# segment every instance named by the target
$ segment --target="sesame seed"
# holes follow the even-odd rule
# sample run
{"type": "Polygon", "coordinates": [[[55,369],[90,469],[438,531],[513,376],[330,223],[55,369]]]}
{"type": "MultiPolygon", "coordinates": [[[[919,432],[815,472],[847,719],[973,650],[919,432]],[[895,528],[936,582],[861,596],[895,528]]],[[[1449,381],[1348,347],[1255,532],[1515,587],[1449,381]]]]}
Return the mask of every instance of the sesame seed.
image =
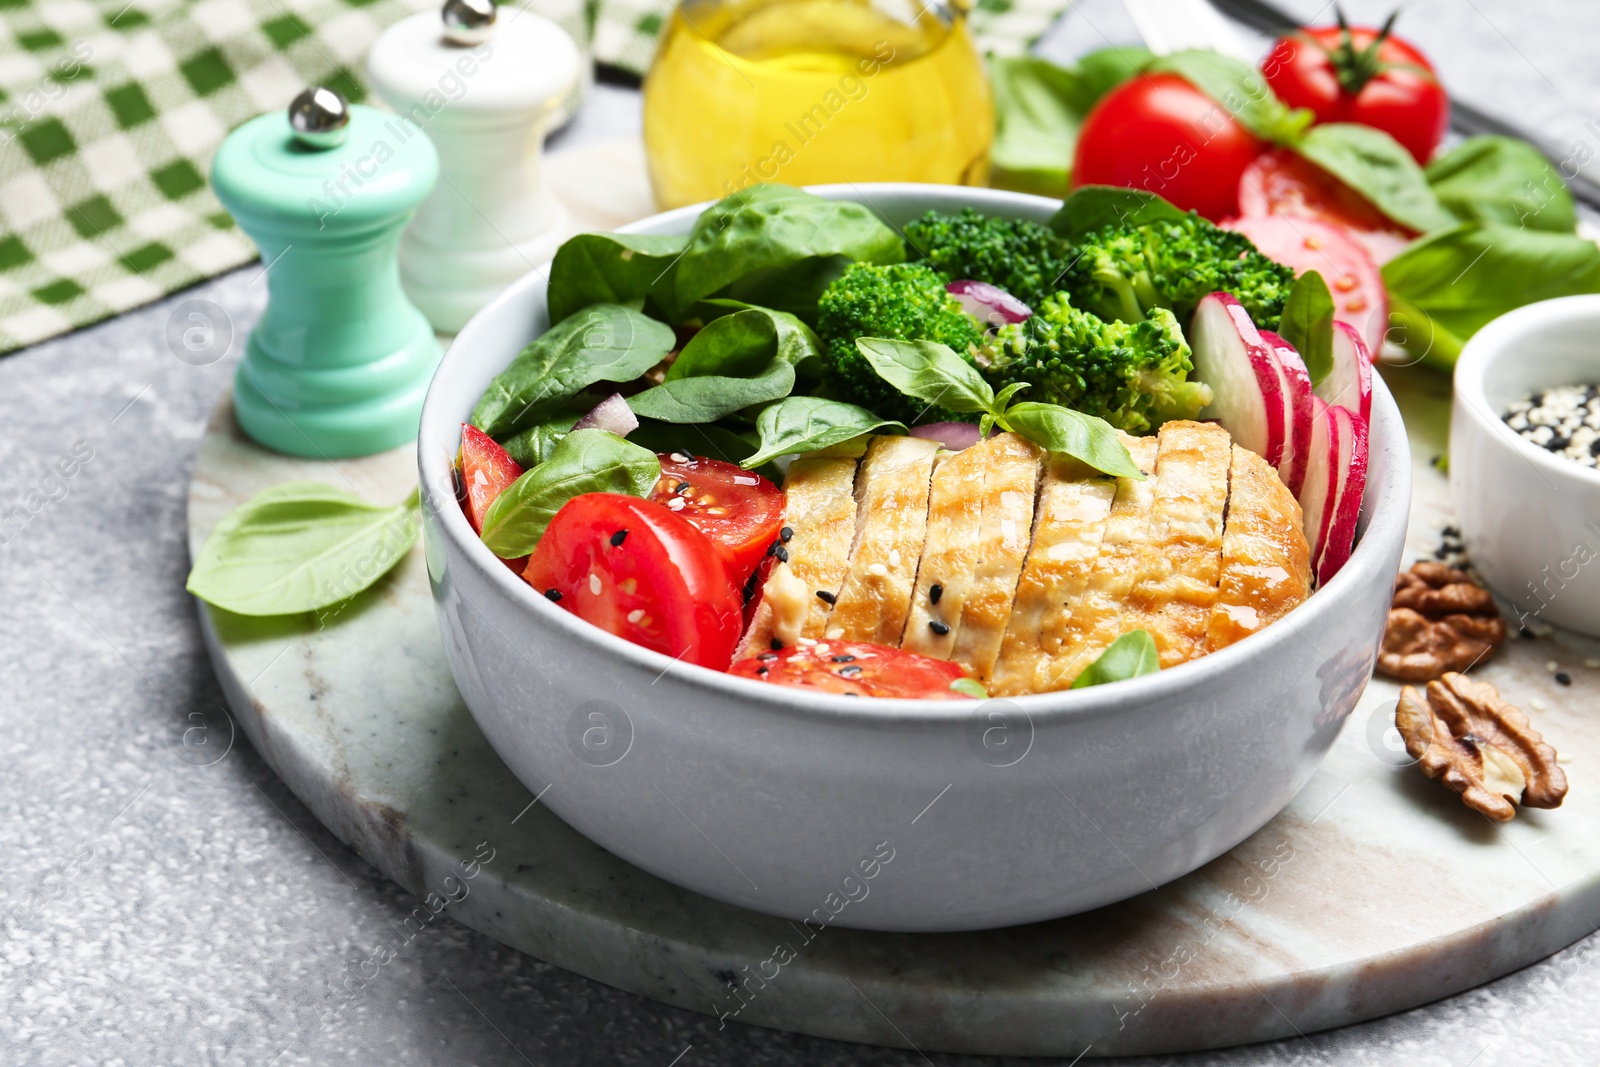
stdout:
{"type": "Polygon", "coordinates": [[[615,532],[610,539],[610,544],[614,547],[620,547],[625,541],[628,535],[626,528],[615,532]]]}
{"type": "Polygon", "coordinates": [[[588,583],[590,592],[594,595],[599,595],[601,591],[601,583],[597,574],[591,572],[588,583]]]}
{"type": "Polygon", "coordinates": [[[836,627],[828,629],[825,633],[825,637],[829,639],[838,639],[844,637],[844,629],[836,627]]]}
{"type": "Polygon", "coordinates": [[[938,605],[943,592],[942,584],[936,583],[929,588],[929,600],[931,604],[938,605]]]}
{"type": "Polygon", "coordinates": [[[868,568],[868,573],[877,577],[886,577],[888,573],[887,567],[881,563],[873,563],[868,568]]]}
{"type": "Polygon", "coordinates": [[[551,588],[544,591],[544,596],[552,602],[559,602],[562,598],[562,593],[557,589],[551,588]]]}
{"type": "Polygon", "coordinates": [[[767,675],[769,672],[769,668],[764,666],[756,668],[756,673],[759,675],[767,675]]]}
{"type": "Polygon", "coordinates": [[[936,635],[943,636],[950,633],[950,628],[948,624],[938,620],[930,620],[928,625],[931,631],[936,635]]]}
{"type": "Polygon", "coordinates": [[[836,604],[837,598],[835,594],[825,590],[817,590],[815,595],[824,602],[830,605],[836,604]]]}
{"type": "Polygon", "coordinates": [[[644,617],[644,610],[636,608],[630,611],[626,617],[628,622],[634,624],[638,624],[644,617]]]}
{"type": "Polygon", "coordinates": [[[785,526],[781,528],[779,535],[782,541],[786,543],[790,541],[794,535],[793,527],[789,526],[785,526]]]}
{"type": "Polygon", "coordinates": [[[1548,705],[1540,697],[1530,697],[1528,703],[1534,710],[1539,711],[1547,710],[1548,705]]]}
{"type": "Polygon", "coordinates": [[[851,677],[858,675],[862,672],[862,667],[858,665],[847,666],[841,667],[836,673],[842,676],[851,677]]]}
{"type": "Polygon", "coordinates": [[[1591,669],[1600,669],[1600,658],[1591,657],[1584,660],[1584,667],[1591,669]]]}
{"type": "Polygon", "coordinates": [[[789,554],[787,549],[780,543],[775,544],[775,555],[778,560],[783,563],[789,562],[789,554]]]}
{"type": "Polygon", "coordinates": [[[899,567],[902,558],[898,549],[891,549],[888,559],[891,566],[899,567]]]}
{"type": "Polygon", "coordinates": [[[1545,663],[1545,668],[1547,672],[1552,673],[1556,672],[1560,668],[1556,661],[1550,660],[1545,663]]]}
{"type": "Polygon", "coordinates": [[[1554,676],[1555,681],[1562,686],[1570,686],[1572,682],[1571,676],[1565,672],[1557,672],[1554,676]]]}
{"type": "Polygon", "coordinates": [[[847,654],[840,654],[831,657],[833,662],[838,663],[846,663],[853,662],[856,658],[855,656],[847,654]]]}
{"type": "Polygon", "coordinates": [[[673,496],[667,503],[667,507],[671,510],[675,512],[683,510],[686,506],[685,500],[680,496],[673,496]]]}
{"type": "Polygon", "coordinates": [[[815,639],[806,637],[801,637],[797,639],[797,644],[803,647],[813,647],[819,643],[815,639]]]}
{"type": "Polygon", "coordinates": [[[775,660],[778,658],[775,653],[770,651],[761,653],[757,656],[758,659],[764,661],[770,661],[775,660]]]}
{"type": "Polygon", "coordinates": [[[690,457],[684,453],[676,452],[672,452],[669,457],[673,462],[681,464],[686,464],[690,462],[690,457]]]}
{"type": "Polygon", "coordinates": [[[784,648],[783,642],[776,638],[770,640],[769,646],[772,651],[778,651],[784,648]]]}

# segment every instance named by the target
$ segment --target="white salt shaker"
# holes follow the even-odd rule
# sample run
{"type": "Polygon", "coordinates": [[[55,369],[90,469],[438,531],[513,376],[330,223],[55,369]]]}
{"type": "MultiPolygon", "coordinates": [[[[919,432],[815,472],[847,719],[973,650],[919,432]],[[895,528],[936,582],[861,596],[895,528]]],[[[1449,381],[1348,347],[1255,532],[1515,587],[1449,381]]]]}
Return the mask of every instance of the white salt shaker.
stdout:
{"type": "Polygon", "coordinates": [[[499,20],[493,0],[448,0],[441,14],[423,12],[396,23],[376,39],[367,58],[368,76],[377,94],[400,114],[395,121],[399,132],[424,131],[438,150],[441,174],[436,189],[418,210],[400,242],[399,259],[403,289],[439,332],[453,333],[508,283],[550,259],[564,232],[567,213],[542,184],[541,158],[545,133],[580,77],[582,60],[574,40],[554,22],[523,10],[499,20]]]}

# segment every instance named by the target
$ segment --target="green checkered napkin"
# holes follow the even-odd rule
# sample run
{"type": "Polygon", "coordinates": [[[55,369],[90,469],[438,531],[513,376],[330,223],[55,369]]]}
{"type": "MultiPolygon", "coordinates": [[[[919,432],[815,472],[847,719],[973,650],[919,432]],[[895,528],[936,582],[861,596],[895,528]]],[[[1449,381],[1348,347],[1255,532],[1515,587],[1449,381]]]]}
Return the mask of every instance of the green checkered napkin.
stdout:
{"type": "MultiPolygon", "coordinates": [[[[333,86],[355,101],[366,97],[362,68],[365,51],[383,27],[415,11],[438,8],[440,0],[0,0],[0,355],[146,303],[256,258],[256,249],[219,206],[206,181],[211,156],[227,132],[253,115],[282,107],[310,83],[333,86]]],[[[597,61],[635,73],[644,72],[671,6],[658,0],[532,0],[524,5],[589,40],[597,61]]],[[[1022,51],[1072,0],[977,0],[972,25],[984,47],[1003,55],[1022,51]]]]}

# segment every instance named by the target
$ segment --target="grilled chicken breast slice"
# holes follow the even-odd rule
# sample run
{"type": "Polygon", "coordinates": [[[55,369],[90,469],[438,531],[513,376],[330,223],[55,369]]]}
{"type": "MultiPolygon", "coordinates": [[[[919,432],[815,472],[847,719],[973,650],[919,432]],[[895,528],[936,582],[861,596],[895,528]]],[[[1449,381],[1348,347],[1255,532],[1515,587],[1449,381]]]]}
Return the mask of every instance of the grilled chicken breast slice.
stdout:
{"type": "Polygon", "coordinates": [[[1118,481],[1062,453],[1047,455],[1037,504],[1032,542],[1020,577],[999,660],[988,688],[995,696],[1014,696],[1048,689],[1049,665],[1060,653],[1076,613],[1081,610],[1080,599],[1096,563],[1118,481]]]}
{"type": "Polygon", "coordinates": [[[1215,424],[1186,421],[1167,422],[1159,431],[1150,543],[1144,574],[1132,594],[1132,609],[1144,615],[1144,628],[1152,635],[1164,670],[1187,660],[1202,649],[1217,595],[1233,445],[1228,431],[1215,424]]]}
{"type": "Polygon", "coordinates": [[[978,445],[956,452],[941,452],[937,455],[931,485],[926,538],[901,648],[935,658],[951,659],[963,608],[977,568],[987,454],[978,445]]]}
{"type": "Polygon", "coordinates": [[[1030,441],[1011,433],[1002,433],[972,448],[985,452],[986,477],[984,482],[981,526],[976,547],[977,568],[962,610],[952,657],[985,684],[994,672],[1016,595],[1018,581],[1031,540],[1042,450],[1030,441]]]}
{"type": "Polygon", "coordinates": [[[1219,588],[1209,618],[1203,651],[1215,651],[1262,629],[1305,600],[1311,589],[1309,549],[1302,531],[1301,507],[1270,465],[1255,453],[1233,445],[1229,504],[1222,544],[1219,588]]]}
{"type": "Polygon", "coordinates": [[[846,578],[824,628],[823,637],[870,641],[895,648],[901,644],[918,566],[926,539],[931,477],[938,444],[927,439],[902,436],[881,436],[873,438],[861,462],[856,481],[856,535],[846,578]]]}
{"type": "Polygon", "coordinates": [[[833,598],[843,584],[856,531],[856,502],[853,490],[857,471],[855,459],[802,456],[791,463],[784,482],[785,505],[784,522],[794,533],[785,547],[789,560],[774,567],[763,589],[762,597],[737,657],[741,658],[767,650],[774,638],[789,646],[799,637],[821,638],[831,606],[818,590],[833,598]]]}

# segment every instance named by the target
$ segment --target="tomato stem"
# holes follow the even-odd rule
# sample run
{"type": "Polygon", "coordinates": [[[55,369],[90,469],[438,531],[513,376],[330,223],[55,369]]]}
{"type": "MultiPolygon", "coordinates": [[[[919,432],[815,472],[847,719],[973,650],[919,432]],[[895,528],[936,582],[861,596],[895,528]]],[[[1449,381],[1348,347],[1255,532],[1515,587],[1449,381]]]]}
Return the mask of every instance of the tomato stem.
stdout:
{"type": "Polygon", "coordinates": [[[1341,7],[1335,4],[1336,19],[1340,32],[1338,46],[1325,50],[1342,90],[1351,96],[1358,96],[1369,82],[1391,66],[1381,59],[1380,52],[1391,33],[1399,13],[1399,8],[1392,12],[1378,31],[1373,41],[1364,48],[1358,50],[1341,7]]]}

